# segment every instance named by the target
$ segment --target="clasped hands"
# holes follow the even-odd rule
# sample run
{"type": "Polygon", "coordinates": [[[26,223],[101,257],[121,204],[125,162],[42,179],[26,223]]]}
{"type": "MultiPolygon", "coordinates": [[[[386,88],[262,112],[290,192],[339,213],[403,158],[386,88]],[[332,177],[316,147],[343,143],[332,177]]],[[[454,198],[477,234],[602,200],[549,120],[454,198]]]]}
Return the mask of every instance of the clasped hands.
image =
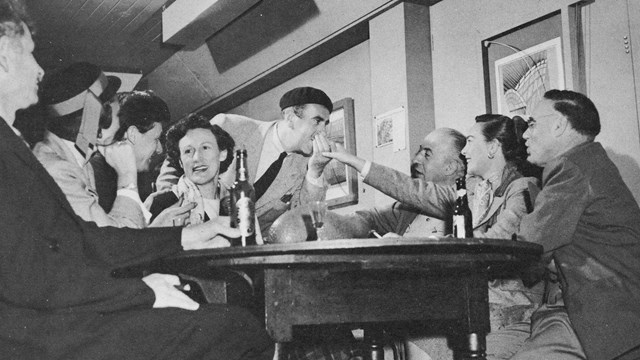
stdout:
{"type": "Polygon", "coordinates": [[[314,137],[312,144],[313,148],[313,152],[309,160],[308,173],[314,178],[319,178],[327,164],[331,161],[331,158],[324,155],[336,150],[338,144],[328,139],[324,132],[318,132],[314,137]]]}

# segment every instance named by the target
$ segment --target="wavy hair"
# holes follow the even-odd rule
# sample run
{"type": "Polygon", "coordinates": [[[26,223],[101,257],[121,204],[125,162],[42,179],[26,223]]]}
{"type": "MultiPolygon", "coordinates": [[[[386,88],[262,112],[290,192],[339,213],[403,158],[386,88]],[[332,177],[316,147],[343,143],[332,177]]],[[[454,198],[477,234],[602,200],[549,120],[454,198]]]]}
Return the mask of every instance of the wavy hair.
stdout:
{"type": "Polygon", "coordinates": [[[132,126],[136,127],[140,133],[145,133],[152,129],[156,123],[160,123],[163,128],[170,120],[170,115],[168,106],[165,101],[149,89],[144,91],[137,91],[118,93],[117,95],[120,105],[120,109],[118,115],[120,123],[120,127],[114,135],[114,141],[119,141],[123,139],[127,130],[132,126]]]}
{"type": "Polygon", "coordinates": [[[543,96],[546,99],[553,101],[553,105],[554,109],[562,114],[566,117],[572,128],[576,130],[580,134],[594,138],[598,135],[601,129],[599,114],[593,102],[587,97],[580,93],[568,90],[560,90],[554,89],[546,92],[543,96]]]}
{"type": "Polygon", "coordinates": [[[481,124],[481,132],[487,142],[494,140],[500,142],[503,155],[507,163],[516,167],[520,173],[526,176],[540,177],[541,169],[527,161],[527,148],[525,144],[525,140],[522,136],[528,127],[527,123],[521,116],[515,116],[512,118],[498,114],[486,114],[475,117],[475,122],[481,124]]]}
{"type": "Polygon", "coordinates": [[[224,173],[233,161],[235,142],[231,135],[217,125],[212,125],[204,116],[197,114],[191,114],[179,121],[169,128],[165,136],[165,146],[169,163],[174,169],[178,170],[178,176],[184,175],[184,170],[180,164],[180,157],[179,142],[186,134],[189,130],[196,129],[206,129],[211,131],[215,137],[220,151],[227,150],[227,155],[225,159],[220,162],[219,172],[224,173]]]}

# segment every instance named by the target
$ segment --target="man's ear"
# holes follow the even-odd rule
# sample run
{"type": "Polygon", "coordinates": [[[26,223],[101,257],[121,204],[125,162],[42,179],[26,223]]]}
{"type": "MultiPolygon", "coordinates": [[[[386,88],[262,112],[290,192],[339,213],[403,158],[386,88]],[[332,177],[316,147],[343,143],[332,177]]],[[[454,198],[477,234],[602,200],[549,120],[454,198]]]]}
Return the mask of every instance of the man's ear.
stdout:
{"type": "Polygon", "coordinates": [[[0,36],[0,68],[3,72],[8,73],[9,71],[9,60],[8,55],[12,45],[9,41],[12,41],[9,36],[0,36]]]}
{"type": "Polygon", "coordinates": [[[458,170],[458,166],[457,161],[452,159],[452,160],[447,161],[444,168],[445,175],[450,176],[454,175],[457,171],[458,170]]]}
{"type": "Polygon", "coordinates": [[[126,132],[126,137],[132,144],[136,141],[139,134],[140,134],[136,126],[129,126],[129,127],[126,132]]]}
{"type": "Polygon", "coordinates": [[[553,125],[552,130],[554,136],[558,137],[565,133],[568,129],[570,126],[568,119],[563,115],[561,113],[556,119],[553,125]]]}
{"type": "Polygon", "coordinates": [[[296,119],[296,116],[292,108],[288,108],[284,110],[283,111],[284,119],[286,122],[288,127],[292,129],[294,128],[294,123],[296,119]]]}

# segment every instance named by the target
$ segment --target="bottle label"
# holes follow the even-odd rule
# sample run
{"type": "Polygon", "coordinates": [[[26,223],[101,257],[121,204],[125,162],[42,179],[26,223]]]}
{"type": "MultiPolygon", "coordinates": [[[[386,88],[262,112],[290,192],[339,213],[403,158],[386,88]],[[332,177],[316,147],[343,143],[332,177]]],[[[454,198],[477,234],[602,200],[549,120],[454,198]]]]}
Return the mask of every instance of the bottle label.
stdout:
{"type": "Polygon", "coordinates": [[[453,233],[454,237],[459,238],[466,238],[467,236],[465,228],[465,217],[462,215],[454,215],[453,218],[453,233]]]}
{"type": "Polygon", "coordinates": [[[247,237],[253,235],[254,231],[254,217],[253,204],[250,198],[244,197],[237,201],[236,205],[237,211],[237,221],[238,227],[242,236],[247,237]]]}

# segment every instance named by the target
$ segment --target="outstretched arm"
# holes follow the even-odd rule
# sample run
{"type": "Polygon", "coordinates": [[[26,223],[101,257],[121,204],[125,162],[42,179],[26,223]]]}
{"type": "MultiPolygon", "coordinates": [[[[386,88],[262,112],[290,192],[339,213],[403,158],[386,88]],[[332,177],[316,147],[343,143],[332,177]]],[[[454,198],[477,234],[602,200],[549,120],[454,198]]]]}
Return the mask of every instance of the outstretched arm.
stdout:
{"type": "Polygon", "coordinates": [[[335,150],[331,152],[326,152],[322,153],[323,156],[329,158],[334,159],[356,169],[358,172],[362,172],[363,168],[367,161],[358,157],[346,151],[343,145],[338,143],[335,150]]]}

